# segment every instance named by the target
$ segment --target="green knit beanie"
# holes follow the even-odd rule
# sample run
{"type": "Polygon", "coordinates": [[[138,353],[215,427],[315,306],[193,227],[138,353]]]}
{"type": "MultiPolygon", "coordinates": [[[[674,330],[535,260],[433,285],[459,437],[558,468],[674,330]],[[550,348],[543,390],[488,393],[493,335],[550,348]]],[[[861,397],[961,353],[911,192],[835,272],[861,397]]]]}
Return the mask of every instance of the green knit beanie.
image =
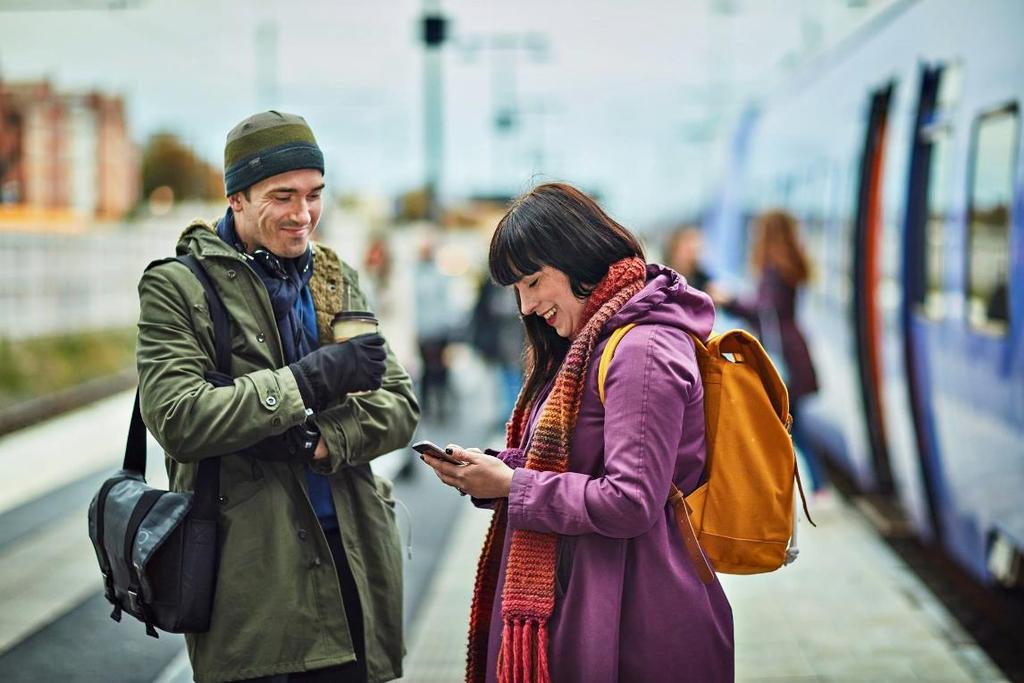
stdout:
{"type": "Polygon", "coordinates": [[[266,178],[293,170],[304,169],[315,169],[324,172],[324,162],[322,153],[309,126],[301,116],[271,110],[250,116],[237,125],[228,133],[225,146],[224,173],[225,190],[227,196],[243,190],[266,178]]]}

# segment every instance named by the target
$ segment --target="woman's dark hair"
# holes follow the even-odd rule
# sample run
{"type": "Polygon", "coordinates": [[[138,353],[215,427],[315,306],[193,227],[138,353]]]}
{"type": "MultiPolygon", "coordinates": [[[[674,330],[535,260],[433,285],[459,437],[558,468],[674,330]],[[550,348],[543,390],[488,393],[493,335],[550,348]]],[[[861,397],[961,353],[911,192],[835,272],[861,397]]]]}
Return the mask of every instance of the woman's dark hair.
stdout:
{"type": "MultiPolygon", "coordinates": [[[[562,183],[546,183],[538,186],[515,200],[498,224],[490,243],[489,264],[492,279],[499,285],[509,286],[547,265],[567,275],[573,294],[581,299],[587,297],[605,276],[611,264],[628,257],[644,258],[643,248],[633,234],[606,214],[595,201],[576,188],[562,183]]],[[[528,405],[557,371],[568,350],[570,341],[560,336],[537,315],[529,315],[523,319],[526,332],[526,377],[524,393],[528,405]]]]}

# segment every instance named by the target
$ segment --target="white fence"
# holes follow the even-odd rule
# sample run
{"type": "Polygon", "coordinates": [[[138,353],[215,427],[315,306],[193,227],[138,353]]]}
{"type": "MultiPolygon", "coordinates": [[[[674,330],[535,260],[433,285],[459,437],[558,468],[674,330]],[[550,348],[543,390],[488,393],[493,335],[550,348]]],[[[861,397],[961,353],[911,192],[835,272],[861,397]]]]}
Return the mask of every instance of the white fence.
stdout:
{"type": "Polygon", "coordinates": [[[135,325],[138,315],[137,283],[146,265],[154,259],[173,255],[176,238],[192,216],[210,214],[210,209],[191,207],[176,212],[173,216],[105,227],[101,230],[78,234],[0,233],[0,338],[23,339],[56,334],[135,325]]]}

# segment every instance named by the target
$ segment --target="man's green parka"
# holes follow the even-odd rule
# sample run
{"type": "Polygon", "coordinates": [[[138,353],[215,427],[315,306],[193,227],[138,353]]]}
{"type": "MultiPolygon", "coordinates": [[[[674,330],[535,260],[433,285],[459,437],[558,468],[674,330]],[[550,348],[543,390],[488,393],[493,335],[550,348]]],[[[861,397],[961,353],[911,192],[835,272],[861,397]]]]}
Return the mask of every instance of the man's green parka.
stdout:
{"type": "MultiPolygon", "coordinates": [[[[256,460],[234,452],[301,423],[307,415],[292,372],[286,366],[267,290],[243,255],[221,240],[210,225],[197,221],[184,230],[176,252],[196,255],[220,294],[231,319],[233,386],[216,388],[204,380],[204,373],[214,369],[214,332],[203,288],[185,265],[173,261],[149,269],[139,284],[141,310],[137,353],[142,415],[148,428],[165,450],[173,490],[191,490],[200,459],[221,455],[220,563],[211,628],[207,633],[185,635],[197,681],[228,681],[339,665],[355,659],[332,555],[311,505],[302,462],[256,460]]],[[[370,682],[399,678],[403,653],[402,614],[402,562],[390,482],[372,474],[369,461],[408,444],[420,415],[409,377],[389,349],[383,386],[375,392],[347,397],[314,417],[329,450],[329,459],[314,462],[315,471],[328,475],[345,549],[356,582],[364,616],[367,668],[370,682]]],[[[353,309],[366,309],[355,272],[328,249],[313,243],[313,275],[310,284],[321,340],[331,339],[330,322],[345,303],[353,309]]]]}

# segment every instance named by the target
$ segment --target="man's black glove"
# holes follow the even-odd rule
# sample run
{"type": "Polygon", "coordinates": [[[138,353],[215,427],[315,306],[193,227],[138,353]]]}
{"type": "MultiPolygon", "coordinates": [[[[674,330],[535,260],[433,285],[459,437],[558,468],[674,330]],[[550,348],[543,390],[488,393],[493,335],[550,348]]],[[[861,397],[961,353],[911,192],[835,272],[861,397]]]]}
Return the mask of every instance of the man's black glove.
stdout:
{"type": "Polygon", "coordinates": [[[262,460],[275,461],[297,460],[303,462],[308,462],[312,459],[320,439],[320,432],[312,422],[307,422],[290,428],[281,434],[266,438],[241,452],[242,454],[262,460]]]}
{"type": "Polygon", "coordinates": [[[386,351],[383,338],[378,334],[366,334],[354,337],[344,342],[327,344],[315,350],[288,366],[294,374],[306,407],[319,413],[333,401],[350,392],[368,391],[380,388],[385,370],[386,351]]]}

